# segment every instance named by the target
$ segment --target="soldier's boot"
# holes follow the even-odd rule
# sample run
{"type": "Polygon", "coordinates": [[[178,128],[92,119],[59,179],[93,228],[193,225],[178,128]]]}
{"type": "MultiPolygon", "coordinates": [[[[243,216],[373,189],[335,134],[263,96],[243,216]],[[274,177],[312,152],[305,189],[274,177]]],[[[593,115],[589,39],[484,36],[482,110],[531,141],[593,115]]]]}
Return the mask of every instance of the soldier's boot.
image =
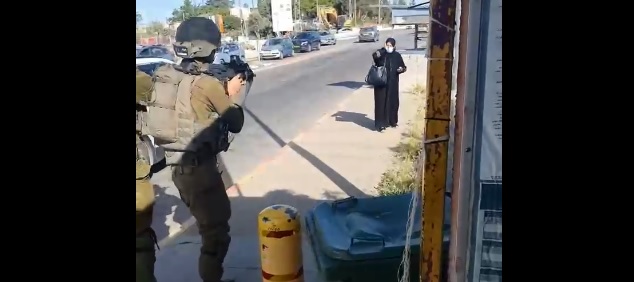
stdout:
{"type": "Polygon", "coordinates": [[[156,237],[154,232],[151,228],[146,231],[136,236],[136,282],[155,282],[157,281],[154,275],[154,265],[156,260],[155,253],[156,237]]]}

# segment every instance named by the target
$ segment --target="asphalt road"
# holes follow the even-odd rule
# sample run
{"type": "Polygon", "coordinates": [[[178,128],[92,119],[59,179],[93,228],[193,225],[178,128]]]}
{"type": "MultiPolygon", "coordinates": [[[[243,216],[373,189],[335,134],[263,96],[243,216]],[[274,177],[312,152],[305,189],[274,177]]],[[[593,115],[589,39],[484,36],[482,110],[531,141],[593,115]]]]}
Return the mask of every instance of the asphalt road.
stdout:
{"type": "MultiPolygon", "coordinates": [[[[246,102],[245,113],[245,124],[241,133],[234,140],[229,151],[222,154],[221,160],[225,168],[223,174],[227,187],[245,177],[261,163],[273,158],[285,144],[310,127],[322,116],[335,109],[337,105],[362,85],[371,62],[371,53],[382,46],[386,37],[394,37],[397,43],[396,50],[413,48],[413,36],[411,30],[396,30],[392,31],[381,31],[381,41],[374,43],[359,43],[351,41],[340,41],[336,46],[324,46],[321,50],[274,62],[269,65],[256,70],[257,75],[246,102]]],[[[179,230],[182,224],[190,218],[190,214],[180,200],[178,192],[170,180],[170,169],[166,169],[156,174],[153,180],[158,195],[155,210],[153,226],[160,240],[179,230]]]]}

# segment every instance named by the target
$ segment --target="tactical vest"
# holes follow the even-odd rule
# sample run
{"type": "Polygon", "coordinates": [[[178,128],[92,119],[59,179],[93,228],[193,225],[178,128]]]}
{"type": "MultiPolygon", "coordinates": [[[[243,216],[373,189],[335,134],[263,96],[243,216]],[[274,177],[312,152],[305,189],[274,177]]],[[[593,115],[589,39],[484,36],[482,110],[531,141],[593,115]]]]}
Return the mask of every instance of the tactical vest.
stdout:
{"type": "MultiPolygon", "coordinates": [[[[192,87],[201,76],[190,75],[175,69],[173,65],[164,65],[155,71],[153,78],[154,84],[149,100],[139,102],[147,107],[147,111],[137,113],[137,125],[143,135],[153,136],[158,145],[165,149],[167,165],[179,164],[184,152],[195,152],[202,149],[203,144],[216,142],[214,134],[201,134],[204,128],[195,121],[195,116],[191,104],[192,87]]],[[[213,121],[220,116],[216,113],[210,117],[213,121]]]]}

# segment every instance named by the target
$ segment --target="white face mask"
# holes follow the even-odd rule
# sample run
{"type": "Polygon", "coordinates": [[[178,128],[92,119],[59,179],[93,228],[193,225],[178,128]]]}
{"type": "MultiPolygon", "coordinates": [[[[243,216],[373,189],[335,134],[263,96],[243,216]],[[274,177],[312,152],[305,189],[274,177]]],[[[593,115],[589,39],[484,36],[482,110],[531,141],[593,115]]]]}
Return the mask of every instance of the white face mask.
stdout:
{"type": "Polygon", "coordinates": [[[394,47],[386,47],[386,51],[389,53],[392,53],[394,51],[394,47]]]}

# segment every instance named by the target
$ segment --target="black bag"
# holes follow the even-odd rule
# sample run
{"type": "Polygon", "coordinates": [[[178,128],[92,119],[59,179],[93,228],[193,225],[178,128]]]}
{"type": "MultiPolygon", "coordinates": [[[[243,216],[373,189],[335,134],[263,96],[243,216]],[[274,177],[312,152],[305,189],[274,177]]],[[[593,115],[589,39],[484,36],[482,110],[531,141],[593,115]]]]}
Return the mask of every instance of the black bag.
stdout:
{"type": "Polygon", "coordinates": [[[375,87],[382,87],[387,85],[387,70],[384,62],[384,66],[377,66],[373,64],[370,68],[369,72],[366,76],[365,81],[366,83],[375,87]]]}

